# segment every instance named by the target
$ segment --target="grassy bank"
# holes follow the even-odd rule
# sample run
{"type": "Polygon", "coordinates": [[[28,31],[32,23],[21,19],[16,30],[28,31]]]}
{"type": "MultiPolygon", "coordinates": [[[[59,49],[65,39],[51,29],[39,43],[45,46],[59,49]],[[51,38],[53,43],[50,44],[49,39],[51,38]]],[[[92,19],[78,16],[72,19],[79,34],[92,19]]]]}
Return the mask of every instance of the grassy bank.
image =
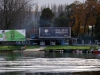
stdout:
{"type": "MultiPolygon", "coordinates": [[[[86,49],[90,50],[90,47],[92,46],[67,46],[57,45],[55,46],[48,46],[43,50],[47,50],[54,49],[52,50],[65,49],[71,49],[69,50],[74,49],[82,49],[80,50],[84,49],[82,50],[86,49]]],[[[0,47],[0,51],[5,50],[19,50],[22,49],[20,48],[24,46],[1,46],[0,47]]],[[[27,49],[33,49],[41,47],[39,46],[27,46],[26,50],[27,49]]],[[[96,51],[98,47],[95,46],[96,47],[94,47],[96,51]]]]}
{"type": "MultiPolygon", "coordinates": [[[[22,49],[20,48],[24,46],[1,46],[0,47],[0,51],[5,50],[19,50],[22,49]]],[[[26,50],[27,49],[31,49],[38,48],[41,46],[27,46],[26,50]]]]}
{"type": "MultiPolygon", "coordinates": [[[[67,46],[58,45],[54,46],[48,46],[44,49],[46,50],[50,50],[51,49],[55,50],[60,49],[88,49],[89,50],[91,46],[67,46]]],[[[94,48],[97,49],[96,45],[94,48]]]]}

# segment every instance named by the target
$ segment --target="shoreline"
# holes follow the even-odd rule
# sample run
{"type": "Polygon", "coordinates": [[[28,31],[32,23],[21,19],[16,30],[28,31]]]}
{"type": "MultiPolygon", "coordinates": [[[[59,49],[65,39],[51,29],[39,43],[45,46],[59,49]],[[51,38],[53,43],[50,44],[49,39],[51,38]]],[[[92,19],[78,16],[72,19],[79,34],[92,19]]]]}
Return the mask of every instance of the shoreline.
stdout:
{"type": "Polygon", "coordinates": [[[36,48],[38,49],[33,49],[19,50],[4,50],[0,51],[1,52],[40,52],[51,53],[55,52],[62,53],[77,53],[81,54],[84,53],[82,54],[86,53],[99,54],[100,54],[100,51],[96,50],[84,49],[62,49],[52,50],[54,49],[45,50],[42,48],[36,48]]]}
{"type": "Polygon", "coordinates": [[[9,48],[8,49],[6,45],[6,48],[5,46],[1,46],[0,51],[0,52],[3,51],[27,51],[25,52],[30,51],[47,51],[51,50],[56,51],[64,50],[64,51],[68,50],[73,51],[73,50],[77,50],[81,51],[86,50],[90,51],[91,50],[98,50],[98,47],[96,46],[65,46],[61,45],[58,45],[54,46],[41,46],[37,48],[36,46],[32,46],[30,47],[35,47],[33,48],[29,48],[30,46],[27,46],[27,48],[23,48],[23,49],[21,48],[25,46],[20,47],[18,46],[12,46],[9,48]]]}

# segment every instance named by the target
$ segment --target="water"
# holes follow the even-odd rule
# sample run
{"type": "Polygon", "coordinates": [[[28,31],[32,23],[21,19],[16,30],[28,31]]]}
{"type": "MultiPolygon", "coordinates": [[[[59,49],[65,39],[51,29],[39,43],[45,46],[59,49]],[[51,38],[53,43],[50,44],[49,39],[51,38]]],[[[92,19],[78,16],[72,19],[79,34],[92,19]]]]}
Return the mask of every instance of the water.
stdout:
{"type": "Polygon", "coordinates": [[[0,52],[0,75],[100,75],[100,55],[96,55],[91,53],[87,54],[89,53],[84,54],[68,53],[54,53],[56,52],[50,53],[45,53],[41,51],[39,52],[0,52]]]}

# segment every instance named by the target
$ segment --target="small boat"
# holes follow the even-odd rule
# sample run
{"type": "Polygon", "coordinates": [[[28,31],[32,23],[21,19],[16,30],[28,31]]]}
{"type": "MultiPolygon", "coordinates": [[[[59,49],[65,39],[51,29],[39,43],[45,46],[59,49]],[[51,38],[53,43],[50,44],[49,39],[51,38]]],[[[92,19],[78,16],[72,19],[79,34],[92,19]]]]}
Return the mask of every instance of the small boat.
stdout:
{"type": "Polygon", "coordinates": [[[100,54],[100,51],[93,51],[93,54],[100,54]]]}
{"type": "Polygon", "coordinates": [[[93,51],[94,54],[100,54],[100,48],[99,46],[98,50],[93,51]]]}

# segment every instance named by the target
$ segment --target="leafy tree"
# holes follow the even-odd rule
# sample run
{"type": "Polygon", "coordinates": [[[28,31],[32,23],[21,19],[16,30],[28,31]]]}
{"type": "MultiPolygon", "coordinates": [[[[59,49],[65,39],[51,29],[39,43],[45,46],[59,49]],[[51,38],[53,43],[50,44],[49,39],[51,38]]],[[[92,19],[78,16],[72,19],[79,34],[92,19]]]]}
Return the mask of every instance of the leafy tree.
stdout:
{"type": "Polygon", "coordinates": [[[83,5],[81,4],[82,5],[77,5],[77,4],[72,7],[72,8],[74,12],[73,13],[71,17],[75,19],[75,23],[73,27],[72,26],[72,30],[74,33],[75,34],[78,36],[78,35],[83,33],[83,23],[82,25],[83,20],[82,22],[83,18],[81,17],[83,17],[83,13],[84,9],[83,11],[83,5]]]}
{"type": "Polygon", "coordinates": [[[51,8],[47,8],[43,9],[43,10],[40,17],[40,27],[48,27],[52,26],[52,22],[54,17],[54,12],[53,14],[52,10],[49,9],[51,8]]]}
{"type": "Polygon", "coordinates": [[[74,10],[73,15],[73,16],[75,19],[74,32],[74,33],[78,34],[77,35],[81,33],[84,34],[82,33],[87,34],[88,32],[89,25],[93,26],[92,27],[92,36],[94,31],[93,32],[93,28],[96,22],[96,19],[98,11],[97,6],[98,8],[98,2],[95,0],[86,0],[85,3],[76,3],[75,7],[74,5],[73,8],[73,12],[74,10]]]}
{"type": "Polygon", "coordinates": [[[69,18],[68,20],[67,15],[66,17],[64,13],[62,13],[58,16],[60,17],[55,18],[54,25],[57,27],[68,27],[68,26],[69,18]]]}
{"type": "Polygon", "coordinates": [[[84,23],[85,21],[84,26],[84,35],[86,32],[86,28],[89,27],[90,24],[92,27],[92,37],[93,35],[93,28],[96,22],[96,18],[97,12],[96,8],[97,4],[98,4],[96,0],[93,0],[89,1],[91,0],[86,0],[84,7],[85,11],[84,14],[85,18],[84,16],[84,23]]]}
{"type": "Polygon", "coordinates": [[[71,36],[74,37],[75,36],[72,30],[72,28],[75,23],[75,18],[72,17],[73,12],[72,7],[74,4],[74,3],[71,4],[66,6],[65,11],[65,13],[68,19],[68,25],[67,23],[68,27],[71,27],[71,36]]]}
{"type": "Polygon", "coordinates": [[[94,29],[94,31],[96,39],[100,40],[100,1],[98,0],[97,3],[96,8],[97,12],[96,23],[94,29]]]}
{"type": "Polygon", "coordinates": [[[63,6],[62,10],[63,9],[62,11],[61,11],[59,16],[55,18],[55,22],[54,20],[56,26],[63,27],[71,27],[74,22],[73,18],[72,20],[71,18],[72,12],[73,12],[71,8],[73,4],[69,4],[71,5],[67,5],[63,6]],[[61,14],[61,12],[62,12],[62,13],[61,14]]]}
{"type": "Polygon", "coordinates": [[[74,19],[71,18],[73,12],[72,7],[74,4],[73,3],[71,4],[66,6],[65,11],[65,13],[69,20],[69,24],[67,25],[72,26],[73,23],[74,25],[74,19]]]}
{"type": "Polygon", "coordinates": [[[100,14],[97,18],[97,21],[94,28],[96,28],[94,30],[96,39],[100,40],[100,14]]]}

